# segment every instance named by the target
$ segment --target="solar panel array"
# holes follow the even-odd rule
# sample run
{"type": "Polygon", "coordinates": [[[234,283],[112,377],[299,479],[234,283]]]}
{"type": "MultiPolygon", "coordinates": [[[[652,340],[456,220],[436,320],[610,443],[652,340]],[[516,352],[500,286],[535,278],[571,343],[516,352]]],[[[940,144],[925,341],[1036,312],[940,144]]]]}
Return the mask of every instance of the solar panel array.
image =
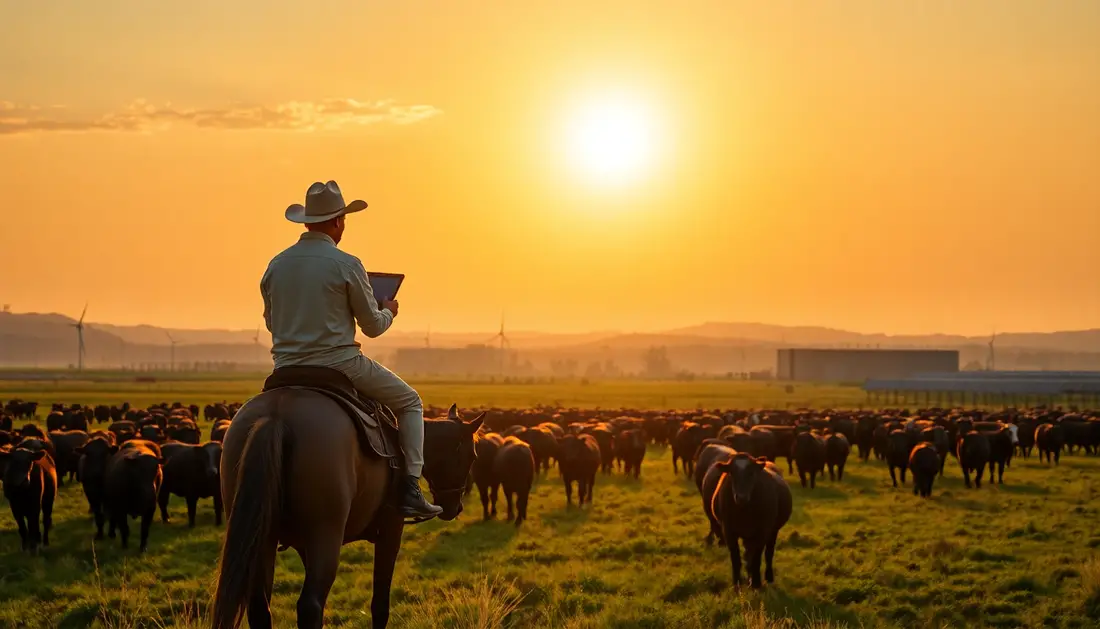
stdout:
{"type": "Polygon", "coordinates": [[[862,388],[869,392],[931,392],[1018,395],[1100,395],[1100,371],[985,371],[981,372],[969,372],[926,374],[900,379],[868,379],[862,388]]]}

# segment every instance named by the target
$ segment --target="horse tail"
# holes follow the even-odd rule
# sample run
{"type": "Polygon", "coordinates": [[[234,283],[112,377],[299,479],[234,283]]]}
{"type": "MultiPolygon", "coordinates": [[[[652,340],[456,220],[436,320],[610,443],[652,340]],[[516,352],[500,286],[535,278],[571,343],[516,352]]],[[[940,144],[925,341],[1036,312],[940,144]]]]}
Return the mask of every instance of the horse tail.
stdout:
{"type": "Polygon", "coordinates": [[[275,528],[283,509],[285,449],[287,430],[286,424],[273,417],[263,417],[254,424],[244,447],[240,461],[233,509],[228,519],[225,538],[221,552],[217,587],[212,611],[213,629],[238,629],[243,619],[252,593],[261,585],[259,581],[265,573],[265,565],[273,560],[275,528]]]}

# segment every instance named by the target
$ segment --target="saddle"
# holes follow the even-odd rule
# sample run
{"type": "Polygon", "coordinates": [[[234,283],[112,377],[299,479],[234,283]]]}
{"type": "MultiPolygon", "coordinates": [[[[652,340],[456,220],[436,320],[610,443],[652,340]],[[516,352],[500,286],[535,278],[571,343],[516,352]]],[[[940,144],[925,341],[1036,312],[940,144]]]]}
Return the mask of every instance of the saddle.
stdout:
{"type": "Polygon", "coordinates": [[[266,392],[277,389],[288,388],[314,391],[322,394],[338,404],[348,416],[355,427],[360,446],[365,455],[386,460],[391,469],[403,469],[403,457],[399,443],[396,417],[391,409],[377,401],[360,397],[350,380],[340,371],[326,367],[310,366],[290,366],[276,369],[266,380],[262,390],[266,392]]]}

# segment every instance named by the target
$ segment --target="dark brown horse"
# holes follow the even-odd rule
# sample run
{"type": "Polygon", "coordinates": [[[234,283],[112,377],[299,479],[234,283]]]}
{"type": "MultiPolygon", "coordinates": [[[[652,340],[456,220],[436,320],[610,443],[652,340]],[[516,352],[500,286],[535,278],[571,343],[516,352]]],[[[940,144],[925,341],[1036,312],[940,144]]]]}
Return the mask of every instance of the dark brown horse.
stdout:
{"type": "MultiPolygon", "coordinates": [[[[322,394],[300,389],[275,389],[252,398],[236,415],[225,436],[221,467],[221,490],[228,519],[213,610],[213,629],[236,629],[246,615],[251,629],[271,628],[270,605],[277,547],[295,548],[304,563],[305,581],[296,606],[299,629],[320,629],[327,597],[336,577],[342,544],[365,539],[375,544],[372,616],[374,628],[386,627],[389,617],[390,589],[404,523],[397,509],[384,502],[393,487],[392,472],[386,460],[365,455],[359,445],[354,425],[337,404],[322,394]]],[[[441,518],[450,522],[461,513],[466,480],[475,457],[474,444],[484,415],[465,423],[453,405],[446,420],[425,420],[425,466],[423,471],[436,503],[444,509],[441,518]]]]}

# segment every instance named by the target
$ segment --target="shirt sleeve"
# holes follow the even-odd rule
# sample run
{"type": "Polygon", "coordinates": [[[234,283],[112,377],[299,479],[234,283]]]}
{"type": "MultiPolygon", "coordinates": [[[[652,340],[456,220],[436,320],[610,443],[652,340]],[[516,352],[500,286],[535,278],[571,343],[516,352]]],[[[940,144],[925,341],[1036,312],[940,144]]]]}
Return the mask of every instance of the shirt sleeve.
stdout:
{"type": "Polygon", "coordinates": [[[269,332],[273,332],[271,318],[271,301],[267,286],[270,268],[265,271],[260,283],[260,290],[263,300],[264,307],[263,314],[266,327],[269,332]]]}
{"type": "Polygon", "coordinates": [[[391,325],[393,321],[393,314],[387,309],[379,309],[378,304],[367,277],[366,272],[360,261],[356,260],[350,267],[346,267],[346,279],[350,306],[355,319],[363,333],[370,338],[376,338],[385,332],[391,325]]]}

